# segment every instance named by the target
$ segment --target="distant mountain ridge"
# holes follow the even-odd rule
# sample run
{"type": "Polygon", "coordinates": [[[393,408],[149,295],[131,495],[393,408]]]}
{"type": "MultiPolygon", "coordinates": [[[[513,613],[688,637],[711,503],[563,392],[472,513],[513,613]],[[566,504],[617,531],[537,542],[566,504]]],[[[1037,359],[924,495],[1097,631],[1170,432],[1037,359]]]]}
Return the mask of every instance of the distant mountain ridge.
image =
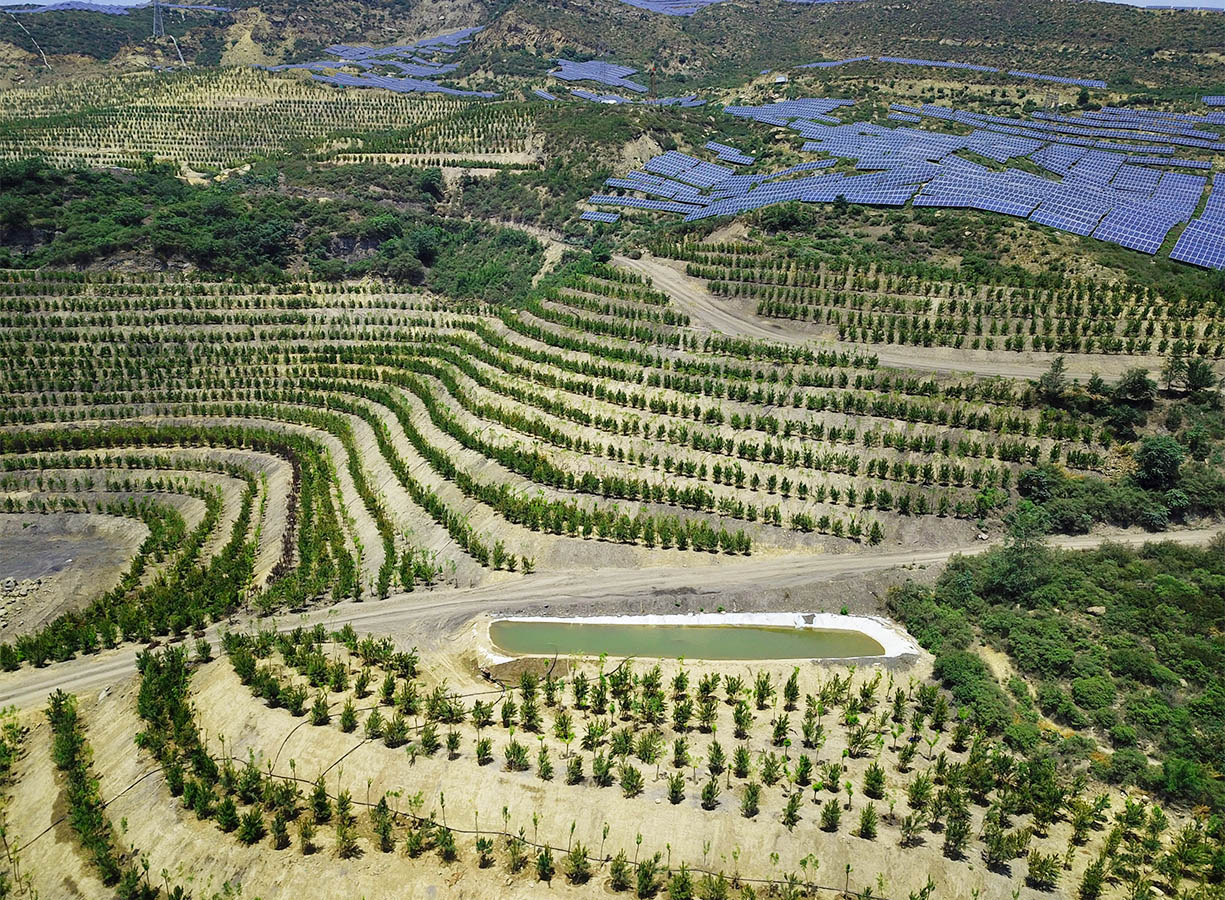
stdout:
{"type": "MultiPolygon", "coordinates": [[[[1090,0],[929,0],[798,3],[787,0],[722,0],[684,15],[671,15],[612,0],[467,0],[321,3],[306,5],[278,0],[252,5],[245,0],[230,0],[231,12],[167,15],[166,22],[190,64],[244,63],[229,51],[240,46],[261,55],[264,63],[298,62],[316,57],[321,48],[337,43],[364,43],[381,46],[478,25],[486,26],[473,47],[485,71],[498,75],[499,58],[525,51],[551,59],[565,50],[599,56],[676,79],[726,83],[770,69],[859,55],[893,55],[957,61],[1111,81],[1111,85],[1210,90],[1225,83],[1225,68],[1216,51],[1225,44],[1225,17],[1210,13],[1146,10],[1090,0]]],[[[9,64],[37,68],[34,41],[52,58],[82,57],[112,64],[155,55],[142,14],[111,15],[65,10],[22,16],[26,34],[6,15],[0,23],[0,39],[36,60],[9,64]]],[[[647,6],[674,0],[643,0],[647,6]]],[[[679,6],[695,7],[701,4],[683,0],[679,6]]]]}

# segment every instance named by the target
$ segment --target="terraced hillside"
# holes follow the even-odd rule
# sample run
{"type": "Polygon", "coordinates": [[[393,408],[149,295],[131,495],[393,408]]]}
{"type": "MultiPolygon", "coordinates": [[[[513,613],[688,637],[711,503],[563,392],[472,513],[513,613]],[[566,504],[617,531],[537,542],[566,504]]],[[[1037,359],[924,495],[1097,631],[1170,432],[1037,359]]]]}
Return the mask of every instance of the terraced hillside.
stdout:
{"type": "Polygon", "coordinates": [[[0,117],[7,125],[0,139],[0,158],[17,159],[37,155],[58,166],[135,166],[145,159],[172,160],[196,169],[216,171],[319,142],[334,152],[362,145],[347,135],[395,133],[395,149],[428,157],[443,153],[525,152],[529,132],[522,116],[446,98],[340,91],[297,78],[248,68],[224,68],[165,73],[142,72],[124,78],[101,78],[83,85],[54,85],[0,94],[0,117]]]}
{"type": "Polygon", "coordinates": [[[825,4],[732,0],[673,17],[617,2],[396,3],[377,6],[239,9],[181,17],[163,40],[128,39],[132,23],[73,36],[71,11],[12,15],[52,49],[42,67],[0,44],[0,132],[0,856],[0,897],[171,900],[247,897],[582,898],[611,895],[678,900],[1024,898],[1225,900],[1225,374],[1218,178],[1225,120],[1199,94],[1223,90],[1219,17],[1060,3],[825,4]],[[1142,241],[1100,239],[984,194],[1018,184],[1104,218],[1118,206],[1142,241]],[[698,643],[662,659],[581,652],[540,632],[598,640],[613,629],[674,627],[698,643]],[[760,648],[780,637],[830,640],[814,659],[760,648]],[[1212,238],[1195,258],[1175,249],[1197,234],[1212,238]]]}
{"type": "Polygon", "coordinates": [[[879,372],[871,355],[718,338],[693,331],[665,295],[607,264],[575,263],[548,277],[523,309],[449,309],[424,295],[308,282],[252,288],[131,276],[12,274],[5,284],[6,442],[9,508],[83,505],[96,498],[45,488],[107,484],[125,467],[152,470],[132,488],[188,462],[246,480],[250,491],[223,496],[224,517],[238,504],[276,506],[242,570],[254,590],[280,583],[267,566],[278,545],[281,576],[299,559],[313,560],[315,575],[268,591],[291,606],[322,590],[383,595],[421,579],[420,564],[465,583],[503,572],[619,562],[633,564],[878,543],[921,532],[936,541],[965,539],[971,519],[1003,506],[1022,464],[1061,458],[1086,471],[1104,465],[1100,454],[1024,408],[1028,401],[1007,384],[940,383],[879,372]],[[287,509],[297,516],[296,529],[272,525],[287,509]],[[36,472],[43,488],[20,495],[36,472]],[[226,453],[201,453],[201,445],[226,447],[226,453]]]}

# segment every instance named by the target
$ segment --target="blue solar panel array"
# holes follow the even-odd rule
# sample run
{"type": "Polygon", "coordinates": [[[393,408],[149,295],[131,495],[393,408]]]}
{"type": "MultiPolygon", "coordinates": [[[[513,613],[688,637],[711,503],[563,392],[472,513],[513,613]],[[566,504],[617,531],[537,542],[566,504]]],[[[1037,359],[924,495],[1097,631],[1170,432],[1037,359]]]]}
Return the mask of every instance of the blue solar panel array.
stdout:
{"type": "Polygon", "coordinates": [[[872,56],[859,56],[840,60],[828,61],[819,61],[801,65],[797,68],[810,68],[819,69],[832,68],[854,63],[871,60],[872,56]]]}
{"type": "Polygon", "coordinates": [[[589,210],[581,213],[580,219],[588,221],[592,221],[610,224],[616,223],[621,217],[619,213],[604,211],[595,211],[589,210]]]}
{"type": "MultiPolygon", "coordinates": [[[[1157,253],[1172,230],[1192,218],[1208,181],[1203,175],[1171,169],[1206,169],[1211,164],[1172,157],[1177,145],[1215,152],[1220,146],[1219,123],[1202,116],[1107,108],[1070,116],[1040,113],[1026,119],[984,115],[929,104],[919,107],[894,104],[889,115],[898,127],[871,122],[843,122],[830,115],[852,103],[839,98],[803,98],[756,106],[726,107],[727,114],[790,130],[804,139],[802,150],[824,156],[772,174],[736,175],[734,169],[709,163],[673,150],[649,160],[642,171],[607,180],[607,187],[630,193],[626,196],[596,195],[590,202],[682,213],[687,221],[740,213],[787,201],[828,202],[840,197],[868,205],[962,208],[1002,213],[1150,254],[1157,253]],[[1007,164],[1020,157],[1046,170],[1040,175],[1007,164]],[[855,172],[819,172],[841,160],[853,162],[855,172]],[[922,126],[924,120],[959,126],[959,134],[922,126]],[[1136,144],[1095,139],[1102,135],[1127,137],[1136,144]],[[1004,167],[988,166],[963,153],[986,158],[1004,167]]],[[[1225,264],[1216,248],[1225,247],[1225,182],[1216,176],[1206,211],[1186,229],[1174,257],[1202,265],[1225,264]]],[[[705,145],[725,160],[735,149],[713,140],[705,145]]]]}
{"type": "Polygon", "coordinates": [[[455,71],[459,66],[454,63],[444,63],[431,58],[439,54],[451,54],[467,43],[482,28],[469,28],[410,44],[379,48],[367,46],[335,45],[326,48],[326,52],[338,59],[331,61],[315,61],[266,67],[270,72],[297,69],[311,72],[313,80],[341,87],[380,88],[399,93],[441,93],[454,96],[489,98],[497,96],[497,92],[464,90],[440,84],[434,79],[455,71]],[[400,75],[386,75],[372,70],[379,68],[396,70],[400,75]],[[344,66],[364,70],[357,74],[337,70],[344,66]]]}
{"type": "MultiPolygon", "coordinates": [[[[889,56],[878,56],[876,60],[887,63],[932,68],[963,70],[993,74],[1002,73],[998,67],[963,62],[889,56]]],[[[1064,77],[1020,70],[1008,70],[1005,74],[1019,78],[1044,81],[1093,88],[1107,88],[1106,82],[1100,80],[1064,77]]],[[[873,59],[870,55],[840,61],[811,63],[798,68],[824,68],[873,59]]],[[[1212,98],[1205,98],[1206,103],[1212,98]]]]}
{"type": "Polygon", "coordinates": [[[754,120],[766,124],[787,127],[795,120],[811,120],[837,124],[839,120],[829,114],[840,108],[852,105],[853,101],[842,99],[814,98],[803,99],[787,100],[756,106],[733,106],[725,107],[724,111],[730,115],[754,120]]]}
{"type": "Polygon", "coordinates": [[[1203,103],[1211,107],[1218,107],[1225,106],[1225,95],[1209,95],[1202,98],[1203,103]]]}
{"type": "Polygon", "coordinates": [[[942,61],[886,56],[877,57],[882,62],[925,67],[957,69],[993,73],[998,73],[999,69],[994,67],[960,62],[942,61]]]}
{"type": "Polygon", "coordinates": [[[599,94],[578,88],[571,88],[570,91],[573,97],[598,103],[602,103],[612,105],[616,105],[630,102],[627,98],[614,94],[599,94]]]}
{"type": "Polygon", "coordinates": [[[541,99],[548,101],[556,101],[558,98],[554,95],[542,89],[534,89],[532,93],[541,99]]]}
{"type": "Polygon", "coordinates": [[[1225,180],[1220,172],[1213,176],[1212,188],[1204,208],[1199,217],[1192,221],[1182,233],[1170,254],[1170,258],[1206,268],[1225,269],[1225,180]]]}
{"type": "Polygon", "coordinates": [[[634,68],[598,60],[579,62],[563,59],[557,59],[558,67],[551,74],[556,78],[567,82],[590,81],[639,93],[646,93],[648,89],[646,85],[633,81],[630,77],[638,71],[634,68]]]}
{"type": "Polygon", "coordinates": [[[704,146],[705,149],[712,150],[721,161],[731,163],[735,165],[750,165],[755,162],[755,158],[743,153],[735,148],[712,140],[707,142],[704,146]]]}
{"type": "Polygon", "coordinates": [[[1225,269],[1225,222],[1205,220],[1201,218],[1190,223],[1180,236],[1174,248],[1170,253],[1170,258],[1206,268],[1225,269]]]}
{"type": "Polygon", "coordinates": [[[1178,159],[1155,156],[1130,156],[1126,159],[1128,164],[1141,165],[1152,165],[1173,166],[1211,171],[1212,165],[1210,161],[1178,159]]]}
{"type": "Polygon", "coordinates": [[[639,101],[643,105],[670,106],[677,106],[685,108],[697,108],[705,105],[707,101],[699,99],[696,95],[688,95],[681,97],[671,97],[657,98],[639,101]]]}
{"type": "MultiPolygon", "coordinates": [[[[675,16],[689,16],[707,7],[725,0],[621,0],[621,2],[633,7],[660,14],[675,16]]],[[[789,2],[804,4],[818,4],[836,2],[861,2],[861,0],[789,0],[789,2]]]]}
{"type": "Polygon", "coordinates": [[[570,88],[570,98],[609,105],[614,105],[673,106],[688,108],[694,108],[704,106],[706,101],[698,99],[695,94],[682,97],[670,97],[636,100],[612,93],[600,94],[578,88],[570,88]]]}
{"type": "Polygon", "coordinates": [[[706,7],[724,0],[621,0],[627,5],[657,13],[676,16],[689,16],[706,7]]]}
{"type": "Polygon", "coordinates": [[[462,90],[441,85],[435,82],[421,79],[374,75],[370,74],[351,75],[344,72],[333,75],[312,74],[313,80],[343,87],[380,88],[399,93],[440,93],[455,96],[490,98],[497,96],[496,92],[462,90]]]}
{"type": "Polygon", "coordinates": [[[1105,89],[1108,85],[1105,81],[1094,79],[1085,79],[1064,77],[1016,70],[1010,70],[1007,74],[1017,77],[1091,88],[1105,89]]]}

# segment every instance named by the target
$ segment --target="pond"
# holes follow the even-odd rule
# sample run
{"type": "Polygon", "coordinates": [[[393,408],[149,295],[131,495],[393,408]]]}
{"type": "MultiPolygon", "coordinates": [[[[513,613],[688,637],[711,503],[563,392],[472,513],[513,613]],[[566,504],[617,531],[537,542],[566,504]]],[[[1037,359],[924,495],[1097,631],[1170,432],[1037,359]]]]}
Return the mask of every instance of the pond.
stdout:
{"type": "Polygon", "coordinates": [[[690,623],[665,621],[680,617],[661,617],[661,621],[634,622],[527,619],[502,619],[491,622],[488,635],[495,648],[509,655],[565,655],[679,658],[715,660],[822,659],[877,657],[887,655],[883,643],[848,622],[846,627],[819,627],[807,624],[778,624],[767,622],[747,622],[738,624],[690,623]]]}

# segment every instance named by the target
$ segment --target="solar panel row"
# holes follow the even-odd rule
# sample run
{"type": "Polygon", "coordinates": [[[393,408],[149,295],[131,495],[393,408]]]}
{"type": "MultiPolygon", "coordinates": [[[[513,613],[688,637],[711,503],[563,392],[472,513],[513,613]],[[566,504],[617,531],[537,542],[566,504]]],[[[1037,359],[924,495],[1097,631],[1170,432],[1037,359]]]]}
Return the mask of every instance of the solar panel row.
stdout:
{"type": "Polygon", "coordinates": [[[1170,254],[1170,258],[1206,268],[1225,269],[1225,223],[1200,218],[1190,223],[1180,236],[1170,254]]]}
{"type": "Polygon", "coordinates": [[[704,147],[715,152],[717,157],[722,161],[738,165],[750,165],[755,162],[755,158],[743,153],[735,148],[729,146],[715,141],[708,141],[704,147]]]}
{"type": "Polygon", "coordinates": [[[621,216],[620,213],[605,211],[595,211],[589,210],[581,213],[580,219],[588,221],[593,221],[611,224],[618,222],[621,216]]]}
{"type": "Polygon", "coordinates": [[[1080,86],[1088,88],[1097,88],[1104,89],[1108,86],[1104,80],[1072,78],[1015,70],[1010,70],[1007,74],[1022,78],[1080,86]]]}
{"type": "Polygon", "coordinates": [[[926,67],[968,70],[993,73],[1000,72],[998,68],[961,62],[943,61],[886,56],[877,57],[882,62],[926,67]]]}
{"type": "Polygon", "coordinates": [[[558,66],[551,74],[556,78],[569,82],[580,81],[590,81],[639,93],[647,93],[648,87],[627,77],[636,73],[637,69],[603,61],[596,60],[580,62],[558,58],[557,62],[558,66]]]}
{"type": "Polygon", "coordinates": [[[1171,258],[1203,267],[1217,269],[1225,268],[1225,180],[1220,172],[1213,176],[1212,187],[1204,208],[1199,217],[1192,221],[1182,233],[1170,254],[1171,258]]]}
{"type": "Polygon", "coordinates": [[[345,73],[339,73],[335,75],[323,75],[314,73],[311,78],[316,81],[343,87],[380,88],[399,93],[440,93],[456,96],[491,98],[498,95],[494,92],[461,90],[444,86],[427,80],[363,74],[358,76],[345,73]]]}
{"type": "Polygon", "coordinates": [[[472,36],[482,30],[478,26],[408,44],[380,48],[339,44],[327,47],[325,51],[338,59],[331,61],[323,60],[264,67],[271,71],[298,69],[311,72],[313,80],[341,87],[380,88],[399,93],[441,93],[454,96],[489,98],[496,97],[497,92],[464,90],[442,85],[431,79],[456,71],[458,64],[443,63],[427,58],[437,53],[451,53],[470,41],[472,36]],[[356,75],[342,71],[326,74],[343,66],[350,66],[366,70],[356,75]],[[373,71],[377,66],[398,70],[399,76],[386,75],[373,71]]]}
{"type": "Polygon", "coordinates": [[[840,60],[815,62],[801,65],[797,68],[831,68],[859,62],[871,60],[871,56],[860,56],[840,60]]]}

